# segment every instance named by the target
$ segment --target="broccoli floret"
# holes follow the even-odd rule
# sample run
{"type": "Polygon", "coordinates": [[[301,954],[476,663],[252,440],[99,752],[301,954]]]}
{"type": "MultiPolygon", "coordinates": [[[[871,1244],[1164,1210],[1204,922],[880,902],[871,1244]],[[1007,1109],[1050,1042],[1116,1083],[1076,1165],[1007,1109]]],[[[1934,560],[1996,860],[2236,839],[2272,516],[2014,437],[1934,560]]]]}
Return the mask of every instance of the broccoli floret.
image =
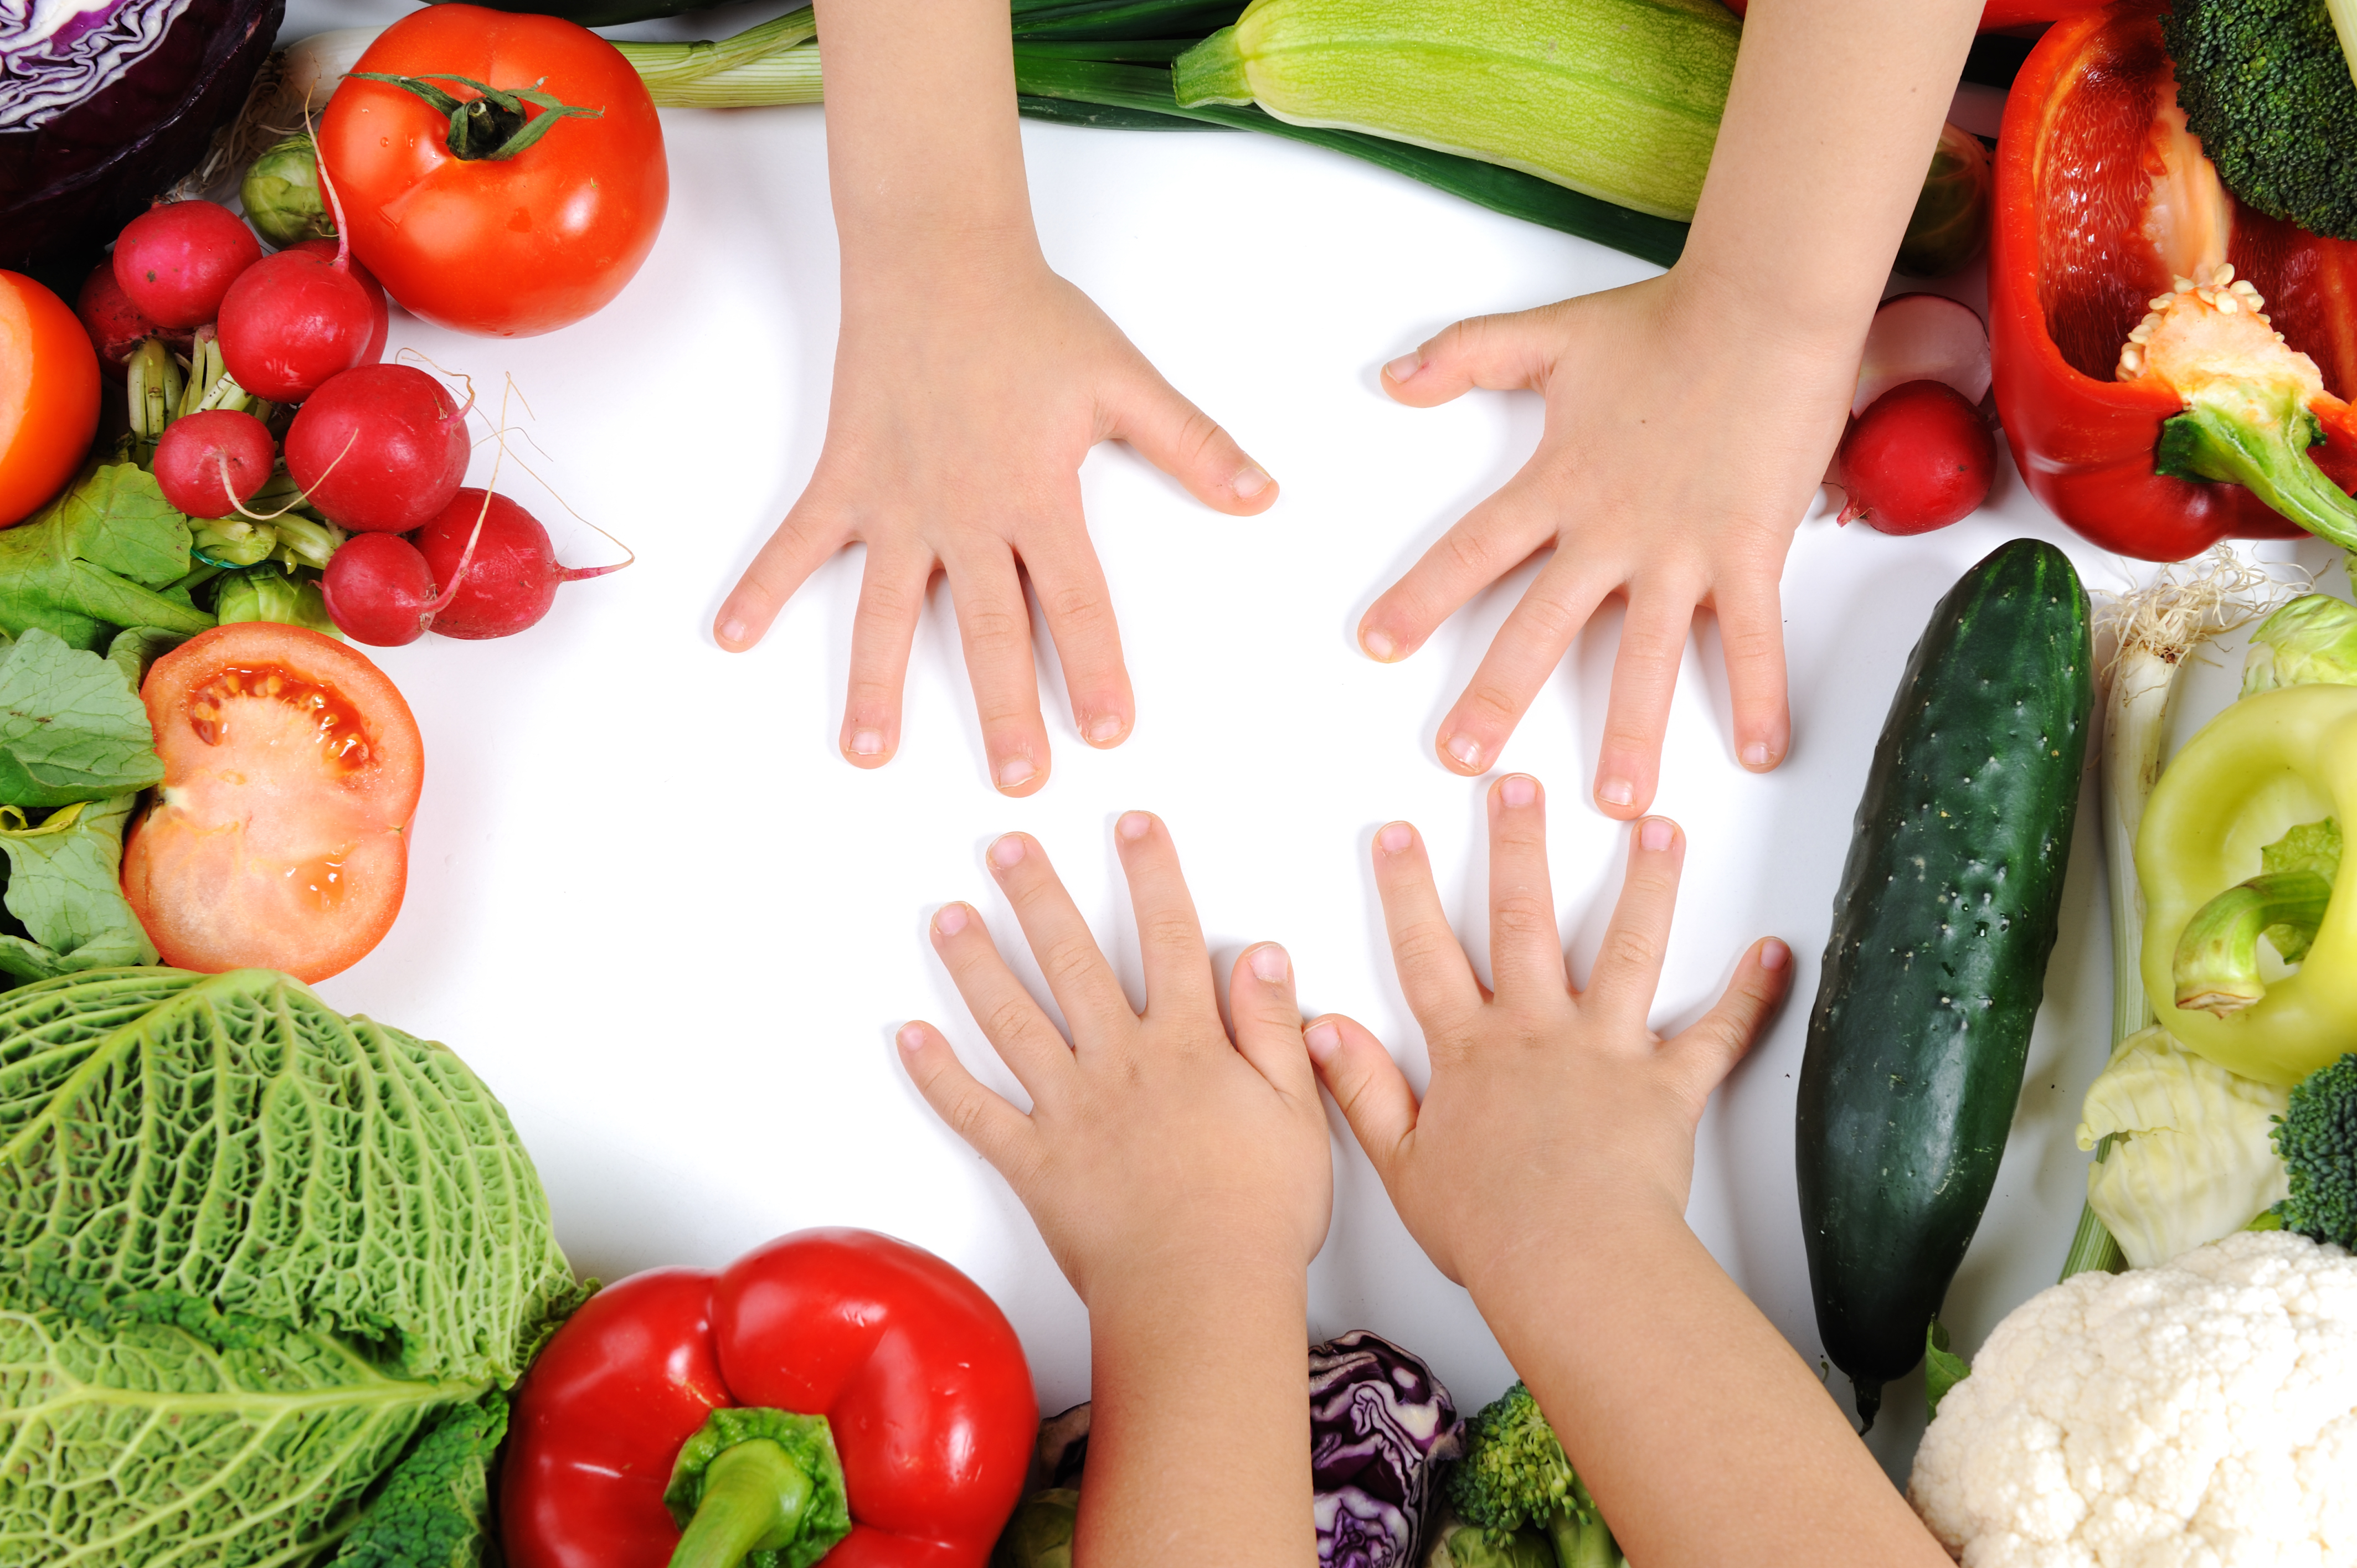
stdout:
{"type": "Polygon", "coordinates": [[[2312,1073],[2292,1090],[2287,1113],[2277,1118],[2273,1142],[2289,1172],[2289,1195],[2271,1210],[2287,1229],[2357,1251],[2357,1053],[2351,1053],[2312,1073]]]}
{"type": "Polygon", "coordinates": [[[2160,23],[2175,70],[2178,103],[2226,186],[2247,205],[2325,236],[2357,239],[2357,85],[2324,0],[2176,0],[2160,23]]]}
{"type": "Polygon", "coordinates": [[[1444,1483],[1450,1502],[1467,1522],[1482,1528],[1495,1545],[1506,1547],[1515,1530],[1533,1524],[1545,1530],[1563,1568],[1626,1568],[1609,1530],[1527,1387],[1519,1381],[1468,1423],[1464,1457],[1450,1466],[1444,1483]]]}

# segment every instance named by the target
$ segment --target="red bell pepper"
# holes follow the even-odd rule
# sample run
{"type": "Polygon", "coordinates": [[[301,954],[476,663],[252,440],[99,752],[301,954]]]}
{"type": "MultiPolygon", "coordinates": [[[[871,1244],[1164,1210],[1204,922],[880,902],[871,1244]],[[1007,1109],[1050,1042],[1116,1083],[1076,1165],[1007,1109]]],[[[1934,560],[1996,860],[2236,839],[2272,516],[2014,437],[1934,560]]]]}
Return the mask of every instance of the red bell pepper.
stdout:
{"type": "Polygon", "coordinates": [[[553,1337],[517,1390],[500,1492],[503,1542],[511,1568],[718,1568],[747,1561],[798,1568],[824,1556],[828,1568],[982,1568],[1025,1483],[1039,1415],[1027,1363],[1014,1330],[989,1297],[947,1262],[873,1231],[836,1229],[798,1231],[748,1253],[717,1273],[675,1267],[645,1272],[597,1293],[553,1337]],[[673,1509],[694,1512],[684,1540],[673,1509]]]}
{"type": "MultiPolygon", "coordinates": [[[[2187,409],[2185,399],[2151,379],[2115,380],[2123,348],[2155,298],[2195,267],[2183,254],[2166,254],[2155,232],[2185,234],[2189,187],[2159,179],[2170,151],[2176,88],[2158,27],[2159,0],[2134,1],[2057,22],[2031,52],[2011,90],[1999,139],[1989,279],[1994,388],[2008,445],[2031,491],[2071,527],[2104,548],[2147,560],[2182,560],[2227,537],[2291,537],[2301,532],[2243,485],[2166,476],[2154,468],[2163,423],[2187,409]]],[[[2330,395],[2312,409],[2326,438],[2305,455],[2344,491],[2357,485],[2357,420],[2339,400],[2357,389],[2357,244],[2321,239],[2224,197],[2232,231],[2225,254],[2236,275],[2253,285],[2287,346],[2313,359],[2330,395]]]]}
{"type": "MultiPolygon", "coordinates": [[[[2100,7],[2105,0],[1986,0],[1979,25],[1981,32],[2031,27],[2100,7]]],[[[1749,0],[1723,0],[1729,9],[1739,16],[1747,16],[1749,0]]]]}

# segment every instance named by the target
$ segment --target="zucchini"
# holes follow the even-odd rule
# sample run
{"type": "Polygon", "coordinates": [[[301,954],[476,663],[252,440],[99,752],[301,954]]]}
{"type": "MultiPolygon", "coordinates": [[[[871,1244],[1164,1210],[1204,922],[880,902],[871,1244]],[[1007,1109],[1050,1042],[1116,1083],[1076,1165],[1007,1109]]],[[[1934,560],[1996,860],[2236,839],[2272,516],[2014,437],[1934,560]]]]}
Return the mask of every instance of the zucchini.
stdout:
{"type": "Polygon", "coordinates": [[[1709,165],[1740,40],[1740,24],[1719,0],[1514,0],[1510,5],[1448,0],[1254,0],[1238,20],[1178,58],[1173,74],[1180,105],[1254,103],[1287,124],[1354,130],[1504,166],[1652,217],[1690,221],[1709,165]]]}
{"type": "Polygon", "coordinates": [[[1870,1428],[1884,1384],[1911,1369],[1986,1207],[2019,1095],[2029,1042],[2055,937],[2093,700],[2089,601],[2067,557],[2044,542],[2014,540],[1975,565],[1940,602],[1910,659],[1875,752],[1837,897],[1798,1083],[1796,1152],[1801,1212],[1818,1325],[1826,1355],[1853,1380],[1859,1415],[1870,1428]]]}

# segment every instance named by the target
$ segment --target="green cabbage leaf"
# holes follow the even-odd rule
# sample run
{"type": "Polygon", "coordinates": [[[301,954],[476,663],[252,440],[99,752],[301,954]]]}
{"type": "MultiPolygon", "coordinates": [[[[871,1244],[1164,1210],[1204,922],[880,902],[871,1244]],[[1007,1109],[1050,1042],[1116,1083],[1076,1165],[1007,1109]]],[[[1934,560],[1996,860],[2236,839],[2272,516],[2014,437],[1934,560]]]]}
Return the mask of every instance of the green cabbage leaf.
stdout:
{"type": "Polygon", "coordinates": [[[251,971],[209,977],[154,968],[90,972],[0,995],[0,1565],[296,1565],[339,1561],[466,1568],[484,1561],[485,1467],[505,1422],[502,1394],[582,1294],[557,1246],[539,1180],[501,1106],[453,1053],[364,1019],[346,1019],[287,976],[251,971]]]}

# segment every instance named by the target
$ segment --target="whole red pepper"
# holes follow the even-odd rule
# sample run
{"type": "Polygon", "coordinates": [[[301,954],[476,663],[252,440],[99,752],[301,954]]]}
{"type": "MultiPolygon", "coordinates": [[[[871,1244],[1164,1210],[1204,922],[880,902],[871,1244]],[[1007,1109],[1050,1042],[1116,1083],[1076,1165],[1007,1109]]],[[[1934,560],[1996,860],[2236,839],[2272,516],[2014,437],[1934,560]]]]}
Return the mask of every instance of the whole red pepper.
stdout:
{"type": "MultiPolygon", "coordinates": [[[[988,1296],[948,1262],[876,1232],[833,1228],[795,1232],[748,1253],[719,1273],[667,1267],[635,1275],[597,1293],[554,1335],[517,1390],[500,1487],[503,1544],[511,1568],[660,1568],[675,1562],[710,1568],[737,1563],[775,1526],[716,1480],[731,1459],[712,1460],[687,1549],[664,1496],[683,1447],[716,1421],[823,1418],[840,1459],[838,1498],[847,1499],[849,1532],[837,1544],[805,1534],[776,1558],[789,1568],[823,1557],[829,1568],[981,1568],[1024,1486],[1039,1415],[1026,1360],[1014,1330],[988,1296]]],[[[749,1441],[730,1453],[755,1479],[737,1491],[766,1497],[764,1483],[813,1483],[823,1505],[828,1479],[749,1441]]]]}
{"type": "MultiPolygon", "coordinates": [[[[2167,387],[2113,380],[2122,347],[2155,296],[2170,292],[2173,272],[2145,229],[2158,156],[2154,129],[2175,102],[2175,82],[2160,34],[2158,0],[2134,0],[2055,23],[2029,55],[2010,92],[1999,139],[1989,280],[1994,389],[2008,445],[2030,491],[2081,534],[2115,552],[2150,560],[2183,560],[2223,538],[2293,537],[2301,532],[2240,485],[2164,477],[2154,471],[2161,424],[2184,404],[2167,387]]],[[[2318,364],[2329,391],[2344,399],[2357,389],[2357,244],[2319,238],[2233,202],[2228,260],[2264,295],[2275,328],[2318,364]]],[[[2319,410],[2328,439],[2308,454],[2344,490],[2357,486],[2357,424],[2345,410],[2319,410]]]]}

